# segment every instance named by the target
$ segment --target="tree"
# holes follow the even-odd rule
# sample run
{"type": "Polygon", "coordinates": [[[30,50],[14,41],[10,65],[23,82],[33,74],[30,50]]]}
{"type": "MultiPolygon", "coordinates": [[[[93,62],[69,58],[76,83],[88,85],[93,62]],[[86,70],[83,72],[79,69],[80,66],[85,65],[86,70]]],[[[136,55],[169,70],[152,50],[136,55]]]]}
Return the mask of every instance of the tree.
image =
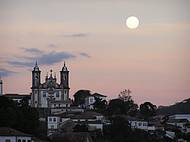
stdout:
{"type": "Polygon", "coordinates": [[[143,118],[147,120],[148,119],[156,114],[156,107],[157,109],[156,105],[153,105],[153,104],[149,102],[146,102],[140,105],[140,114],[141,114],[143,118]]]}
{"type": "Polygon", "coordinates": [[[92,105],[94,105],[94,109],[99,112],[103,112],[107,107],[107,101],[105,100],[100,99],[102,98],[95,97],[95,103],[92,105]]]}
{"type": "Polygon", "coordinates": [[[104,127],[104,131],[103,132],[106,138],[107,139],[112,142],[125,142],[129,134],[130,132],[131,134],[131,130],[129,122],[125,118],[120,116],[115,116],[117,117],[112,117],[111,120],[111,125],[108,125],[104,127]]]}
{"type": "Polygon", "coordinates": [[[87,124],[86,124],[82,123],[84,124],[79,124],[75,125],[75,127],[73,129],[74,132],[88,132],[88,128],[87,124]]]}
{"type": "Polygon", "coordinates": [[[125,110],[124,101],[120,99],[113,99],[111,100],[110,100],[107,110],[108,115],[114,115],[125,114],[125,110]]]}
{"type": "Polygon", "coordinates": [[[34,133],[38,127],[39,123],[39,118],[38,111],[34,108],[32,108],[28,105],[27,100],[23,99],[20,104],[15,104],[15,102],[3,96],[1,96],[0,99],[0,115],[1,113],[0,122],[0,126],[3,127],[11,127],[22,131],[28,133],[34,133]]]}
{"type": "Polygon", "coordinates": [[[77,91],[74,95],[74,105],[84,105],[85,101],[85,98],[90,95],[91,95],[90,90],[81,90],[77,91]]]}
{"type": "Polygon", "coordinates": [[[124,101],[133,101],[132,98],[132,96],[130,96],[131,92],[132,91],[128,89],[124,89],[126,90],[120,92],[118,96],[118,98],[124,101]]]}

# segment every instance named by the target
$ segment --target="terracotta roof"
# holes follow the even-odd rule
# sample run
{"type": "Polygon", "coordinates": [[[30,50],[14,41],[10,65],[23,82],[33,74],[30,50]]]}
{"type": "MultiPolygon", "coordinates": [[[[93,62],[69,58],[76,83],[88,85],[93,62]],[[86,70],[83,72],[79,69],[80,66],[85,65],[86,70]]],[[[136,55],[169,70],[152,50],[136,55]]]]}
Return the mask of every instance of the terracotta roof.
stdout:
{"type": "Polygon", "coordinates": [[[32,135],[24,133],[20,131],[7,127],[0,127],[0,136],[21,136],[32,137],[32,135]]]}

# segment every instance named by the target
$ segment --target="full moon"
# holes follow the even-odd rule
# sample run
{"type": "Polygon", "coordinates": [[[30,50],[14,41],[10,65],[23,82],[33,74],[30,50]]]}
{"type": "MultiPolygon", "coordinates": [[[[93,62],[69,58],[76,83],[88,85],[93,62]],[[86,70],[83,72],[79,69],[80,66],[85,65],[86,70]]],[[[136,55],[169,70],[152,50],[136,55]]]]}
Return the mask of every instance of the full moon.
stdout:
{"type": "Polygon", "coordinates": [[[127,27],[131,29],[136,29],[139,25],[139,19],[138,18],[134,16],[131,16],[127,18],[126,23],[127,27]]]}

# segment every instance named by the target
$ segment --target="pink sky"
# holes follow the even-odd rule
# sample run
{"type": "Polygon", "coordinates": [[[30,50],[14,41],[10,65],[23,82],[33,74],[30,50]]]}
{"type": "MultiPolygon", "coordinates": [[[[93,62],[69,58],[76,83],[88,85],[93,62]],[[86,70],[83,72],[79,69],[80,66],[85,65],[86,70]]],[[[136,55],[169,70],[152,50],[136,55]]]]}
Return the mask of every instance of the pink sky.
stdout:
{"type": "Polygon", "coordinates": [[[37,59],[42,73],[42,82],[47,72],[51,69],[56,72],[59,82],[59,73],[65,60],[70,72],[70,97],[79,89],[87,89],[107,95],[109,99],[116,97],[120,91],[128,88],[132,90],[132,96],[136,103],[141,103],[148,100],[157,105],[165,105],[172,104],[190,97],[190,55],[190,43],[189,39],[190,35],[190,16],[189,11],[190,1],[186,0],[162,0],[158,1],[146,0],[137,1],[137,0],[116,1],[110,0],[97,1],[77,0],[66,1],[38,0],[31,1],[19,0],[21,1],[1,0],[0,5],[0,71],[4,84],[4,93],[20,93],[29,94],[31,85],[31,71],[37,59]],[[136,16],[140,19],[140,24],[138,28],[134,30],[128,29],[125,24],[126,18],[132,15],[136,16]]]}

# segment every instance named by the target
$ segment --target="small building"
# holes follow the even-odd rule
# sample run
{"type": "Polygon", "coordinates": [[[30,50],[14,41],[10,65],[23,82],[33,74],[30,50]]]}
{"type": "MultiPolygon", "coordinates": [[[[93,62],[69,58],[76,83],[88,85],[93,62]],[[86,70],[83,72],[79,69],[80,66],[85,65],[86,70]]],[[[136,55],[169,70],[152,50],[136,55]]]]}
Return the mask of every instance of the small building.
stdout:
{"type": "Polygon", "coordinates": [[[171,115],[170,114],[169,119],[188,119],[186,120],[190,121],[190,114],[173,114],[175,115],[171,115]]]}
{"type": "Polygon", "coordinates": [[[0,127],[0,142],[32,142],[32,135],[27,134],[11,128],[5,127],[0,127]]]}
{"type": "Polygon", "coordinates": [[[4,97],[8,97],[7,98],[14,101],[15,102],[19,104],[20,102],[21,104],[21,100],[26,99],[28,100],[29,105],[31,105],[31,95],[29,94],[4,94],[4,97]]]}
{"type": "Polygon", "coordinates": [[[48,130],[47,132],[48,136],[57,131],[61,128],[66,121],[71,120],[76,124],[83,124],[83,123],[87,124],[90,130],[94,130],[98,129],[103,130],[104,118],[104,116],[102,114],[91,111],[86,111],[88,112],[77,112],[73,113],[69,112],[64,113],[55,115],[52,115],[48,116],[47,121],[47,126],[48,130]]]}
{"type": "Polygon", "coordinates": [[[90,95],[85,98],[85,108],[90,109],[94,109],[94,105],[93,105],[95,102],[97,97],[98,98],[102,100],[106,100],[106,97],[108,97],[97,93],[93,93],[95,94],[90,95]]]}

